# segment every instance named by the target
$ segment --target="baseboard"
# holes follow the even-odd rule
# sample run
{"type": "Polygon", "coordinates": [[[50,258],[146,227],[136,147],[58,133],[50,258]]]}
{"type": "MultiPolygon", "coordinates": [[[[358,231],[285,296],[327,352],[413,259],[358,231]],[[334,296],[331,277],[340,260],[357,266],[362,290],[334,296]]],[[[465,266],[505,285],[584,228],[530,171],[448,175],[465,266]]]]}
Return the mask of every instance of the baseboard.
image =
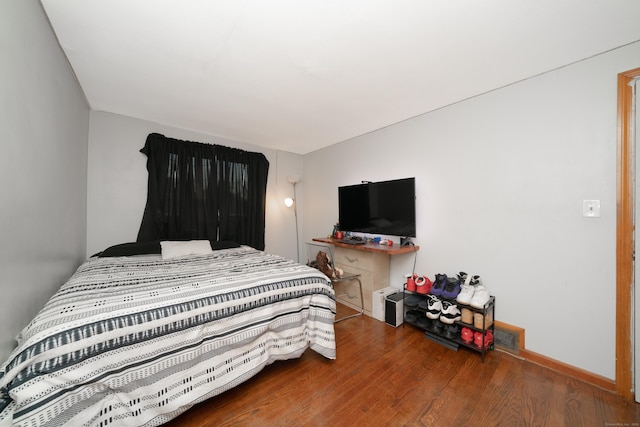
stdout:
{"type": "Polygon", "coordinates": [[[571,377],[583,382],[591,384],[608,391],[616,393],[616,388],[615,381],[610,379],[576,367],[526,349],[525,346],[525,332],[523,328],[516,327],[499,321],[495,321],[496,337],[501,338],[494,343],[496,348],[513,354],[523,359],[571,377]]]}
{"type": "Polygon", "coordinates": [[[537,364],[587,383],[591,384],[608,391],[616,393],[615,381],[593,373],[539,354],[525,349],[520,352],[520,356],[526,360],[537,364]]]}

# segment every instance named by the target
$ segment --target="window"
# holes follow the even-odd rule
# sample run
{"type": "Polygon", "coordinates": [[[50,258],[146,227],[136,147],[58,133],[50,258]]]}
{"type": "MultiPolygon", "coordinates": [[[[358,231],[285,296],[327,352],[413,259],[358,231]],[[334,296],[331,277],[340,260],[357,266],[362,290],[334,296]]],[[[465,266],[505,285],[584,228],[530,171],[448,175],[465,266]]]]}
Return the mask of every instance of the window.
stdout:
{"type": "Polygon", "coordinates": [[[199,239],[230,240],[264,250],[266,186],[269,163],[264,155],[224,146],[177,140],[153,133],[148,136],[145,147],[140,151],[147,155],[147,169],[149,173],[148,196],[144,214],[137,241],[199,239]]]}

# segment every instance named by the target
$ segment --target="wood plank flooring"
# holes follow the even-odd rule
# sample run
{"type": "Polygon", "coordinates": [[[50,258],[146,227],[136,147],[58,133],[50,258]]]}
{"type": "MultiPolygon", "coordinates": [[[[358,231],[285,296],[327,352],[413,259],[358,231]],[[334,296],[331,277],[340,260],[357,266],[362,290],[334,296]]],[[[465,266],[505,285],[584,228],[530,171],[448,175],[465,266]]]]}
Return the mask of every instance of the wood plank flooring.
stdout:
{"type": "Polygon", "coordinates": [[[425,338],[419,330],[408,325],[396,329],[369,317],[363,316],[336,323],[337,360],[329,361],[308,349],[300,359],[277,362],[267,367],[254,378],[236,388],[196,406],[169,423],[169,427],[186,426],[480,426],[640,426],[640,405],[623,399],[610,392],[498,351],[490,351],[482,364],[479,353],[463,348],[455,352],[425,338]]]}

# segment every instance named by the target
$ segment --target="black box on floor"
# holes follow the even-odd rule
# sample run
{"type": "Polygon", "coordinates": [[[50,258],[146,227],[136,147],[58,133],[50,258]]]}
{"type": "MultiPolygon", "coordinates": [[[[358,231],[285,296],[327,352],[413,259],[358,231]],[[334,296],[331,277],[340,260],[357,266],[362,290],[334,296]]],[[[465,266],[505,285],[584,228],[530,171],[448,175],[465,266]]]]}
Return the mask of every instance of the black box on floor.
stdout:
{"type": "Polygon", "coordinates": [[[396,293],[387,296],[385,300],[385,323],[391,326],[396,327],[400,326],[403,322],[403,300],[404,296],[403,293],[396,293]]]}

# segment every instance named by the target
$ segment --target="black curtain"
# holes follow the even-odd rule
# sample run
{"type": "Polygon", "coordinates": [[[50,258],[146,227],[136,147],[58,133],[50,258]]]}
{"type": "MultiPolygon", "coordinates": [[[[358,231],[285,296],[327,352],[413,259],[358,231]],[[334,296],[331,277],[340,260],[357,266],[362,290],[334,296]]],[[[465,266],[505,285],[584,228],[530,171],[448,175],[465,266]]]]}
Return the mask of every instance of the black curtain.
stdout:
{"type": "Polygon", "coordinates": [[[137,241],[206,239],[213,240],[228,240],[248,245],[260,250],[264,249],[266,190],[269,163],[263,154],[223,146],[178,140],[153,133],[147,137],[146,144],[140,151],[147,155],[147,168],[149,175],[147,201],[137,241]]]}

